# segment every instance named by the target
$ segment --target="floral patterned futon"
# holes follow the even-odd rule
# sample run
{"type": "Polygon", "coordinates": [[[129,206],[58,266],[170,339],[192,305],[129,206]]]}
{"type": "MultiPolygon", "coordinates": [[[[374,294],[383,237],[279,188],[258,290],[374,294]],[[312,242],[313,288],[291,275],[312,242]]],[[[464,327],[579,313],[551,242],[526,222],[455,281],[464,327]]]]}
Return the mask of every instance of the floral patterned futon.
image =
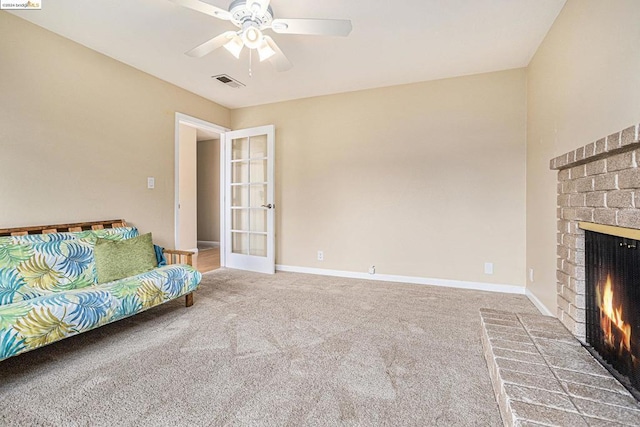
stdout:
{"type": "Polygon", "coordinates": [[[188,265],[167,265],[136,276],[97,285],[93,249],[98,238],[121,240],[138,236],[138,230],[132,226],[100,230],[5,237],[0,237],[0,360],[43,346],[56,341],[132,315],[194,291],[200,283],[201,274],[188,265]]]}

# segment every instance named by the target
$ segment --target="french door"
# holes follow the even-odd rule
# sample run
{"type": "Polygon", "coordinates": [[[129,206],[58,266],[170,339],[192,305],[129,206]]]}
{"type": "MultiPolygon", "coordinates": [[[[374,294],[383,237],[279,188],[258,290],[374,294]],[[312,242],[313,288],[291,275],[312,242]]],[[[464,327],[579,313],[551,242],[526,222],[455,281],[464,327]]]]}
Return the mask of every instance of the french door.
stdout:
{"type": "Polygon", "coordinates": [[[271,274],[275,273],[275,234],[274,171],[274,143],[275,129],[273,125],[227,132],[223,134],[225,150],[225,195],[224,199],[225,219],[225,263],[226,267],[271,274]]]}

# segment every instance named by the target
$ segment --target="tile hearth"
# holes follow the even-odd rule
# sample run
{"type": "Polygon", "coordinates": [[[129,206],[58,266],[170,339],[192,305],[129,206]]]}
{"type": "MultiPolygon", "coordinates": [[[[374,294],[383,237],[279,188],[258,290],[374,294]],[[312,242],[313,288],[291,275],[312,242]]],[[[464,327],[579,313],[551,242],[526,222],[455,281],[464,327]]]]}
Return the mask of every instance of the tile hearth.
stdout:
{"type": "Polygon", "coordinates": [[[523,314],[486,309],[480,309],[483,348],[494,390],[505,426],[640,426],[640,406],[630,393],[598,362],[562,324],[558,319],[541,315],[523,314]]]}

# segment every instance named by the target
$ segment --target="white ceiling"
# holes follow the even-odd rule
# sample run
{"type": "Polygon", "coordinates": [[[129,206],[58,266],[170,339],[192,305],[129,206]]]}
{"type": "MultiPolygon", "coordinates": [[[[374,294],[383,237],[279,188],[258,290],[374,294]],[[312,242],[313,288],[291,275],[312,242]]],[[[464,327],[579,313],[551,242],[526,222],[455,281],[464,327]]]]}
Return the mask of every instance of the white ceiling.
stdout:
{"type": "MultiPolygon", "coordinates": [[[[184,52],[225,31],[236,29],[232,24],[176,5],[167,0],[42,0],[42,10],[14,11],[16,15],[113,58],[230,108],[236,108],[293,99],[515,68],[526,67],[566,0],[321,0],[271,0],[275,18],[319,18],[352,19],[353,31],[347,38],[270,34],[294,65],[294,69],[279,73],[267,62],[253,61],[253,77],[248,76],[249,58],[246,48],[238,61],[222,48],[203,58],[187,57],[184,52]],[[229,88],[210,77],[218,74],[227,74],[247,85],[240,89],[229,88]]],[[[231,0],[205,0],[226,10],[231,0]]]]}

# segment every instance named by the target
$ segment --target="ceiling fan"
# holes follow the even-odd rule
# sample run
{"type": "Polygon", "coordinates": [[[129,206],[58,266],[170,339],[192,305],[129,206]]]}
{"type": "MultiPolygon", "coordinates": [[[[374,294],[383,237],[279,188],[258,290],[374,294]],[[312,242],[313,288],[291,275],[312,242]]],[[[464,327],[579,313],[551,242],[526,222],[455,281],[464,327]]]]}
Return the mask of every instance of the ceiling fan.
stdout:
{"type": "Polygon", "coordinates": [[[326,36],[348,36],[352,29],[351,20],[317,19],[275,19],[269,0],[233,0],[228,11],[199,0],[169,0],[177,4],[223,20],[231,21],[239,30],[225,32],[195,47],[185,54],[195,57],[202,57],[223,46],[238,59],[243,47],[257,50],[260,61],[269,60],[278,71],[286,71],[292,67],[291,63],[280,49],[272,38],[262,33],[266,30],[271,30],[276,33],[283,34],[315,35],[326,36]]]}

